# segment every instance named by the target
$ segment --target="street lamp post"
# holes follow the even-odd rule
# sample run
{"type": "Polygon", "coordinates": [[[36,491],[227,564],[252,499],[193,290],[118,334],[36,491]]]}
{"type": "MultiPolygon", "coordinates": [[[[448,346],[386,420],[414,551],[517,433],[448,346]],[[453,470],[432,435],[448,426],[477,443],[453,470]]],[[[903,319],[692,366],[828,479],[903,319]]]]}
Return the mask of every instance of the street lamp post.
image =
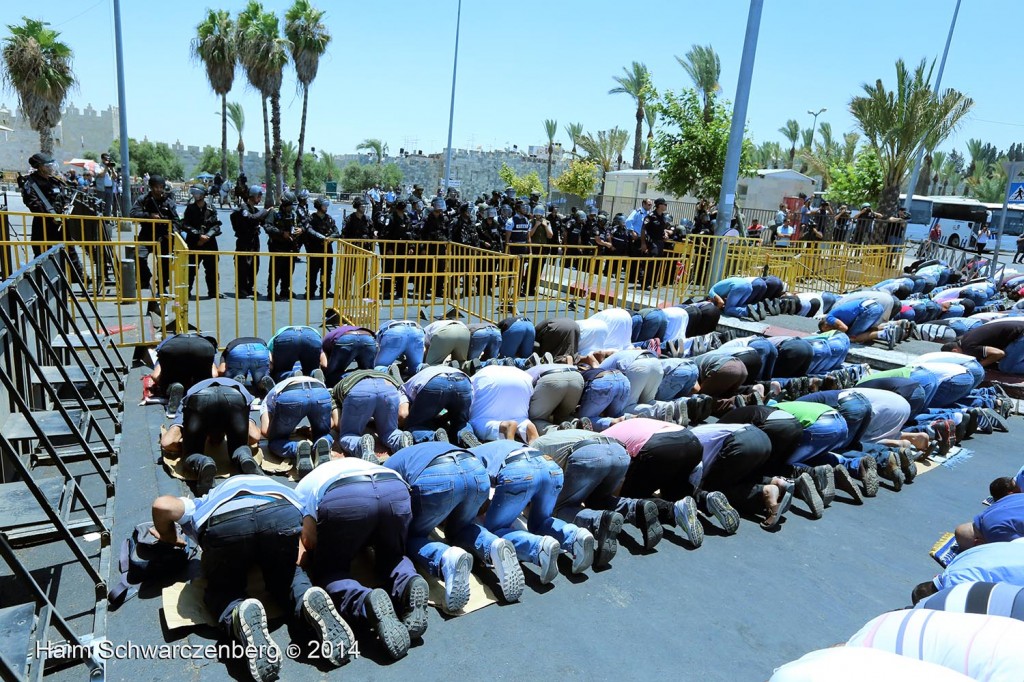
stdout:
{"type": "Polygon", "coordinates": [[[444,186],[446,193],[449,186],[451,173],[452,141],[457,68],[459,37],[461,21],[461,0],[458,3],[455,43],[450,109],[448,136],[445,163],[445,169],[444,186]]]}
{"type": "Polygon", "coordinates": [[[808,110],[807,113],[813,116],[811,143],[811,147],[813,147],[814,135],[816,131],[816,122],[819,115],[827,111],[827,108],[824,107],[815,112],[808,110]]]}

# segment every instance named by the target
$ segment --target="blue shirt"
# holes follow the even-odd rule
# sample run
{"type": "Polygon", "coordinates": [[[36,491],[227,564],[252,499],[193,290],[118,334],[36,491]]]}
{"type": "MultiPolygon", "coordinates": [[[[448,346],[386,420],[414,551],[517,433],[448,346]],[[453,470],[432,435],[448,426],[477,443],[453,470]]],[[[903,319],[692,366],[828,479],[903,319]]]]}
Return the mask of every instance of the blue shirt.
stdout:
{"type": "Polygon", "coordinates": [[[412,486],[416,481],[435,457],[461,450],[458,446],[442,442],[429,441],[400,449],[385,461],[384,466],[395,471],[412,486]]]}
{"type": "Polygon", "coordinates": [[[975,517],[974,525],[986,543],[1011,541],[1024,536],[1024,494],[1017,493],[1008,495],[994,503],[975,517]]]}
{"type": "Polygon", "coordinates": [[[641,233],[644,220],[649,212],[641,207],[633,210],[626,219],[626,224],[629,229],[638,234],[641,233]]]}
{"type": "Polygon", "coordinates": [[[1024,490],[1024,465],[1018,472],[1015,477],[1015,481],[1019,489],[1024,490]]]}
{"type": "Polygon", "coordinates": [[[209,493],[195,500],[185,497],[180,498],[185,505],[185,512],[180,522],[183,532],[196,541],[203,526],[221,506],[240,495],[264,496],[285,500],[301,511],[300,499],[292,489],[272,478],[260,475],[234,475],[218,484],[209,493]]]}
{"type": "Polygon", "coordinates": [[[306,325],[287,325],[289,326],[284,326],[278,329],[269,341],[267,345],[270,350],[273,350],[275,341],[282,332],[289,330],[310,329],[320,338],[320,332],[318,330],[306,325]]]}
{"type": "Polygon", "coordinates": [[[745,281],[745,278],[739,277],[730,277],[716,283],[716,284],[711,287],[711,293],[720,297],[723,299],[727,298],[735,286],[745,281]]]}
{"type": "Polygon", "coordinates": [[[942,573],[932,581],[939,590],[967,582],[1003,582],[1024,587],[1024,538],[1008,542],[1000,542],[983,544],[963,551],[954,558],[942,573]]]}

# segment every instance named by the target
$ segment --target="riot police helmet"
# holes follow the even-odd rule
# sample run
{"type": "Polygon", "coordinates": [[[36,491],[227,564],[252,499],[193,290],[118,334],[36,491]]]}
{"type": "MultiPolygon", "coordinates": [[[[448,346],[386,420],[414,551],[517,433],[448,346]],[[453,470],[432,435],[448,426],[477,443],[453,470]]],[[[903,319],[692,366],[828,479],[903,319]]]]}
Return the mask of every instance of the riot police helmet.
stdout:
{"type": "Polygon", "coordinates": [[[407,208],[407,202],[404,200],[399,200],[395,202],[394,207],[396,210],[403,211],[407,208]]]}
{"type": "Polygon", "coordinates": [[[443,198],[435,197],[431,203],[431,208],[435,210],[445,210],[447,206],[443,198]]]}
{"type": "Polygon", "coordinates": [[[259,185],[254,184],[249,187],[248,192],[249,196],[252,197],[263,196],[264,192],[263,188],[259,185]]]}
{"type": "Polygon", "coordinates": [[[364,202],[361,197],[357,197],[353,199],[352,204],[353,208],[357,210],[364,206],[364,202]]]}
{"type": "Polygon", "coordinates": [[[618,213],[613,217],[612,222],[613,226],[625,226],[626,222],[625,216],[621,213],[618,213]]]}
{"type": "Polygon", "coordinates": [[[510,186],[506,188],[504,193],[506,197],[511,198],[517,198],[516,190],[510,186]]]}
{"type": "Polygon", "coordinates": [[[203,186],[199,185],[193,185],[189,190],[190,195],[195,199],[205,198],[208,193],[207,189],[203,186]]]}
{"type": "Polygon", "coordinates": [[[489,207],[486,211],[486,217],[489,218],[496,219],[498,216],[498,209],[495,207],[489,207]]]}
{"type": "Polygon", "coordinates": [[[532,216],[544,216],[545,212],[544,207],[539,205],[533,207],[532,212],[532,216]]]}
{"type": "Polygon", "coordinates": [[[293,205],[296,203],[296,197],[294,193],[290,191],[285,191],[281,196],[280,203],[281,207],[293,205]]]}
{"type": "Polygon", "coordinates": [[[598,214],[598,210],[596,206],[591,205],[588,209],[588,215],[596,215],[598,214]]]}
{"type": "Polygon", "coordinates": [[[586,219],[586,214],[581,210],[577,210],[575,214],[575,216],[576,220],[581,221],[587,220],[586,219]]]}
{"type": "Polygon", "coordinates": [[[301,189],[297,194],[297,199],[301,201],[308,201],[309,193],[308,189],[301,189]]]}
{"type": "Polygon", "coordinates": [[[510,218],[513,213],[512,208],[506,204],[503,204],[500,209],[501,216],[505,218],[510,218]]]}

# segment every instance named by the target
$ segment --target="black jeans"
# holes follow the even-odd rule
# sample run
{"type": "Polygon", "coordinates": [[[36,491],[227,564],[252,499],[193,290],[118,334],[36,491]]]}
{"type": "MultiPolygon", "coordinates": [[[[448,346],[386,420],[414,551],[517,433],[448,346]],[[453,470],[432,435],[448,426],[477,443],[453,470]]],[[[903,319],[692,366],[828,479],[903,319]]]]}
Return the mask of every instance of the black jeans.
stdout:
{"type": "Polygon", "coordinates": [[[280,501],[217,515],[208,520],[200,534],[199,543],[202,549],[202,571],[207,580],[204,601],[226,632],[231,633],[232,610],[246,598],[247,575],[251,566],[260,566],[267,592],[282,603],[288,603],[296,616],[300,615],[303,594],[312,586],[304,570],[296,565],[302,518],[301,512],[288,502],[280,501]]]}
{"type": "Polygon", "coordinates": [[[773,378],[784,378],[805,377],[813,359],[813,348],[809,342],[800,338],[785,339],[777,345],[778,355],[774,367],[773,378]]]}
{"type": "Polygon", "coordinates": [[[258,236],[255,240],[250,238],[236,239],[235,249],[240,255],[236,256],[237,288],[236,296],[240,299],[254,295],[256,278],[260,268],[260,260],[255,254],[260,248],[258,236]]]}
{"type": "Polygon", "coordinates": [[[187,397],[183,403],[182,444],[182,452],[188,456],[203,453],[207,435],[223,433],[227,442],[228,451],[235,457],[237,452],[244,447],[244,453],[249,455],[248,440],[249,408],[245,399],[239,391],[226,386],[210,386],[187,397]]]}
{"type": "Polygon", "coordinates": [[[760,470],[771,454],[772,446],[770,439],[765,433],[752,426],[733,433],[725,439],[721,449],[710,465],[705,467],[700,487],[702,491],[722,491],[730,498],[746,496],[753,481],[760,478],[760,470]]]}
{"type": "Polygon", "coordinates": [[[325,241],[321,244],[310,243],[306,245],[308,279],[306,291],[314,293],[319,292],[320,296],[332,291],[333,287],[332,281],[334,261],[332,257],[333,253],[333,248],[330,242],[325,241]]]}
{"type": "Polygon", "coordinates": [[[169,339],[159,348],[157,356],[160,367],[159,387],[164,391],[173,383],[181,383],[186,390],[199,381],[211,378],[213,361],[217,350],[213,344],[203,338],[192,336],[181,336],[169,339]]]}
{"type": "Polygon", "coordinates": [[[216,239],[212,239],[201,246],[197,244],[197,238],[191,238],[187,244],[189,248],[188,261],[189,269],[189,292],[192,292],[199,267],[202,267],[208,295],[214,298],[218,294],[217,271],[217,251],[218,247],[216,239]]]}
{"type": "Polygon", "coordinates": [[[638,498],[650,498],[660,489],[662,498],[671,501],[679,500],[692,492],[692,486],[688,480],[689,475],[703,458],[703,448],[698,438],[688,431],[656,432],[632,459],[620,493],[623,497],[638,498]]]}
{"type": "Polygon", "coordinates": [[[538,346],[538,353],[543,354],[549,351],[555,358],[578,354],[580,331],[578,324],[570,318],[554,318],[544,320],[537,324],[535,340],[538,346]]]}

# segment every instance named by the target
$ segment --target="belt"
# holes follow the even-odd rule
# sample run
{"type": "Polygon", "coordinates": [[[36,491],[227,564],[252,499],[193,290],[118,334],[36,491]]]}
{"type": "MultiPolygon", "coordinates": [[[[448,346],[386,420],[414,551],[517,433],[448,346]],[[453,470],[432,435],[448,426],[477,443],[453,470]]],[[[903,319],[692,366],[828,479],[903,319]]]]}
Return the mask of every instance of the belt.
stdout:
{"type": "Polygon", "coordinates": [[[417,326],[417,323],[410,321],[399,321],[390,323],[381,330],[383,331],[389,329],[393,327],[402,326],[417,326]]]}
{"type": "Polygon", "coordinates": [[[309,379],[291,384],[285,388],[280,391],[281,393],[286,392],[293,390],[300,389],[308,389],[316,387],[319,382],[315,383],[316,379],[309,378],[309,379]]]}
{"type": "MultiPolygon", "coordinates": [[[[261,504],[242,508],[222,513],[215,513],[209,518],[204,526],[204,531],[213,525],[229,521],[249,515],[255,510],[267,508],[272,506],[285,505],[291,506],[291,502],[283,499],[277,499],[261,504]]],[[[244,494],[231,499],[236,499],[239,497],[246,497],[244,494]]]]}
{"type": "Polygon", "coordinates": [[[454,463],[456,462],[474,458],[472,453],[461,450],[456,450],[451,452],[440,455],[431,460],[428,464],[426,468],[445,463],[454,463]]]}
{"type": "Polygon", "coordinates": [[[525,447],[514,451],[508,455],[507,455],[502,464],[502,466],[536,456],[535,454],[525,447]]]}
{"type": "Polygon", "coordinates": [[[339,487],[349,484],[354,483],[377,482],[391,480],[401,480],[400,476],[395,472],[389,471],[383,471],[372,474],[360,474],[347,476],[334,482],[325,490],[325,494],[339,487]]]}

